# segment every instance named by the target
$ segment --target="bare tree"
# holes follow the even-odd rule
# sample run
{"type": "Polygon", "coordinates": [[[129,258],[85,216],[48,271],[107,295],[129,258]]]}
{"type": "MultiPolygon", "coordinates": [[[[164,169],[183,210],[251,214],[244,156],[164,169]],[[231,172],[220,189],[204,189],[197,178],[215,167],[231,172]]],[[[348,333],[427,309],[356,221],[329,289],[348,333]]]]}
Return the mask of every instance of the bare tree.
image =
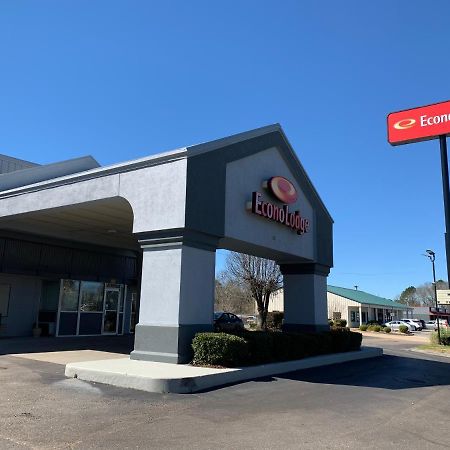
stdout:
{"type": "MultiPolygon", "coordinates": [[[[411,286],[405,289],[400,295],[396,297],[396,300],[409,306],[434,306],[435,302],[434,293],[434,287],[433,283],[427,282],[417,287],[411,286]]],[[[436,280],[436,287],[438,290],[443,289],[448,289],[448,283],[442,280],[436,280]]]]}
{"type": "Polygon", "coordinates": [[[246,285],[233,278],[231,278],[227,272],[222,272],[216,277],[215,292],[215,310],[232,312],[236,314],[254,314],[255,308],[253,299],[246,285]]]}
{"type": "MultiPolygon", "coordinates": [[[[422,285],[417,287],[417,297],[422,305],[427,306],[435,306],[435,299],[434,286],[432,282],[427,282],[422,285]]],[[[442,280],[436,281],[436,286],[437,290],[444,289],[448,289],[448,283],[442,280]]]]}
{"type": "Polygon", "coordinates": [[[265,329],[270,295],[282,287],[282,276],[279,267],[274,261],[249,255],[233,252],[228,255],[226,264],[228,273],[234,278],[246,285],[257,305],[257,324],[259,328],[265,329]]]}

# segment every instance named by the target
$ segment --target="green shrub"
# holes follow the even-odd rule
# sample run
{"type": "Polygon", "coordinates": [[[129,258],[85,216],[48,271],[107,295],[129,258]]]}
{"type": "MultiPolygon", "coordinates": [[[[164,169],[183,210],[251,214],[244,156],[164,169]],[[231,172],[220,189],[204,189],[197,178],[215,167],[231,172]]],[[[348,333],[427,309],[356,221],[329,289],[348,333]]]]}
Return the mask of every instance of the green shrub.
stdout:
{"type": "Polygon", "coordinates": [[[361,333],[355,332],[350,332],[350,336],[349,347],[346,351],[356,351],[360,349],[363,337],[361,333]]]}
{"type": "Polygon", "coordinates": [[[272,333],[273,351],[273,357],[278,361],[285,361],[291,359],[300,359],[305,357],[305,351],[304,346],[300,345],[296,345],[294,337],[291,333],[286,333],[279,332],[275,333],[272,333]]]}
{"type": "MultiPolygon", "coordinates": [[[[450,330],[441,328],[440,329],[441,343],[444,345],[450,345],[450,330]]],[[[430,337],[431,343],[436,344],[438,344],[438,333],[434,331],[430,337]]]]}
{"type": "Polygon", "coordinates": [[[197,333],[192,342],[192,347],[194,351],[194,358],[193,363],[199,365],[219,365],[229,367],[233,367],[246,364],[249,358],[249,345],[243,338],[238,336],[224,333],[197,333]]]}
{"type": "Polygon", "coordinates": [[[350,328],[346,327],[336,326],[332,326],[331,328],[330,326],[330,331],[335,330],[343,330],[350,331],[350,328]]]}
{"type": "Polygon", "coordinates": [[[268,312],[266,320],[266,324],[268,328],[281,330],[282,324],[284,317],[284,312],[276,311],[272,311],[274,312],[268,312]]]}
{"type": "Polygon", "coordinates": [[[364,325],[360,325],[359,328],[361,331],[367,331],[368,327],[368,325],[362,324],[364,325]]]}
{"type": "Polygon", "coordinates": [[[332,319],[328,319],[328,324],[330,327],[334,325],[334,323],[332,319]]]}
{"type": "Polygon", "coordinates": [[[391,332],[391,328],[387,326],[383,328],[383,330],[385,333],[389,333],[391,332]]]}
{"type": "Polygon", "coordinates": [[[379,325],[374,325],[373,327],[373,331],[376,332],[380,332],[382,329],[383,328],[379,325]]]}
{"type": "Polygon", "coordinates": [[[232,367],[246,365],[254,365],[274,362],[300,359],[309,356],[339,352],[354,351],[360,348],[362,337],[361,333],[352,332],[345,328],[338,327],[332,330],[319,333],[309,333],[250,331],[244,331],[235,335],[222,333],[200,333],[195,336],[192,345],[194,352],[194,364],[217,365],[232,367]]]}
{"type": "Polygon", "coordinates": [[[400,325],[399,328],[400,333],[404,333],[404,334],[408,333],[409,329],[408,330],[408,326],[404,325],[400,325]]]}
{"type": "Polygon", "coordinates": [[[347,324],[347,321],[344,319],[335,319],[334,322],[334,327],[341,327],[345,328],[347,324]]]}
{"type": "Polygon", "coordinates": [[[331,348],[333,353],[343,352],[347,351],[350,345],[350,333],[345,331],[332,330],[330,333],[332,337],[331,344],[331,348]]]}
{"type": "Polygon", "coordinates": [[[274,347],[273,342],[273,338],[272,334],[278,334],[274,333],[265,331],[253,331],[249,332],[245,332],[239,333],[239,336],[243,338],[248,344],[248,364],[263,364],[268,362],[273,361],[273,349],[274,347]]]}

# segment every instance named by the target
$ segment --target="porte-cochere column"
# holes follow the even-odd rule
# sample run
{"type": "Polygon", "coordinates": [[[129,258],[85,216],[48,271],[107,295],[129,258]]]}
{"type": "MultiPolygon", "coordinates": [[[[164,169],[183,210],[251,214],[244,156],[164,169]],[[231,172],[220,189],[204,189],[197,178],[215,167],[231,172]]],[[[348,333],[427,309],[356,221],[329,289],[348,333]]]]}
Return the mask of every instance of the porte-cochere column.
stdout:
{"type": "Polygon", "coordinates": [[[143,252],[139,323],[136,327],[134,351],[130,355],[131,359],[176,363],[188,363],[192,358],[191,341],[196,332],[211,331],[213,318],[215,273],[215,247],[196,241],[191,241],[179,237],[158,239],[140,240],[143,252]]]}
{"type": "Polygon", "coordinates": [[[323,331],[329,329],[327,314],[327,278],[330,268],[319,264],[310,263],[312,264],[281,264],[280,268],[283,275],[284,293],[284,324],[283,326],[286,331],[303,331],[310,332],[323,331]]]}

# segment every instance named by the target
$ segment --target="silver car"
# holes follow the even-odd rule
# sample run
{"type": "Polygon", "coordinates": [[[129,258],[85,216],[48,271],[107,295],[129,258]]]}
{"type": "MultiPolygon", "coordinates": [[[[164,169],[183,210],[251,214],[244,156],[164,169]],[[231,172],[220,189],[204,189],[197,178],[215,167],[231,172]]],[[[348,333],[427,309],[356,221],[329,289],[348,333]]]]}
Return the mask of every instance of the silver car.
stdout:
{"type": "MultiPolygon", "coordinates": [[[[401,320],[405,322],[406,322],[414,327],[415,327],[416,330],[420,331],[422,330],[422,326],[420,322],[419,321],[414,319],[405,318],[401,320]]],[[[414,329],[413,331],[415,331],[414,329]]]]}
{"type": "Polygon", "coordinates": [[[396,320],[398,321],[394,321],[388,322],[384,325],[389,327],[393,330],[398,331],[401,325],[407,326],[408,327],[408,331],[415,331],[416,327],[402,320],[396,320]]]}

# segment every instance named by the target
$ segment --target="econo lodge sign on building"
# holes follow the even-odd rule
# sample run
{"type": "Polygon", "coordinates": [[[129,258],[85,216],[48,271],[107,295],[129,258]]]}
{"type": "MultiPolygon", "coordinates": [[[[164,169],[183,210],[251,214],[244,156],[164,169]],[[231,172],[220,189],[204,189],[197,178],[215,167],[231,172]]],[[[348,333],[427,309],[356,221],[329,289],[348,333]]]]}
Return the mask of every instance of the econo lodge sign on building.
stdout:
{"type": "Polygon", "coordinates": [[[296,202],[298,197],[297,192],[293,184],[285,178],[280,176],[275,176],[262,183],[262,187],[267,190],[270,195],[275,199],[279,201],[282,205],[278,205],[270,201],[264,200],[262,193],[256,191],[252,193],[252,202],[247,204],[247,209],[253,213],[269,220],[277,222],[290,228],[299,235],[301,235],[309,231],[310,223],[308,219],[302,217],[299,210],[291,211],[288,205],[296,202]]]}
{"type": "Polygon", "coordinates": [[[437,138],[443,135],[450,135],[450,101],[430,105],[391,113],[387,116],[388,134],[388,142],[392,145],[397,145],[404,144],[437,138]]]}

